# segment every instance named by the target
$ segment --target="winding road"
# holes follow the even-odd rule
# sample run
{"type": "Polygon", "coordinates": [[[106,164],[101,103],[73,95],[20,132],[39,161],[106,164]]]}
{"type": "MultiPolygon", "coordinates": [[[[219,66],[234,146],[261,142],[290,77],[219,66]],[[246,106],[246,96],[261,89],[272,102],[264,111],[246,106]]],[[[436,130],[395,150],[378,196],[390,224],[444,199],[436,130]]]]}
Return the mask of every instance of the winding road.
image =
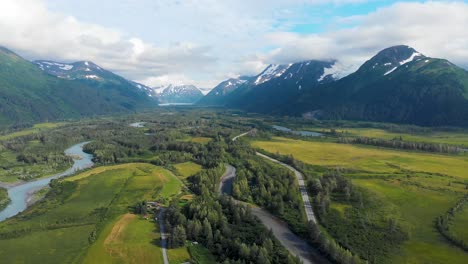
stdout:
{"type": "Polygon", "coordinates": [[[165,233],[164,218],[166,209],[165,208],[161,208],[158,220],[160,225],[161,243],[161,247],[163,256],[163,260],[164,264],[169,264],[168,256],[167,254],[167,250],[168,236],[166,232],[165,233]]]}
{"type": "Polygon", "coordinates": [[[268,156],[258,152],[256,152],[256,155],[271,161],[280,165],[292,171],[295,175],[298,181],[298,183],[302,198],[305,211],[307,216],[307,220],[316,223],[316,219],[311,202],[310,201],[305,182],[302,173],[301,173],[297,170],[291,166],[281,162],[268,156]]]}
{"type": "MultiPolygon", "coordinates": [[[[256,151],[256,155],[271,161],[280,165],[288,169],[294,173],[298,181],[298,183],[302,198],[305,211],[307,216],[307,220],[310,221],[314,221],[312,222],[317,223],[315,215],[313,211],[313,208],[308,195],[306,184],[304,180],[303,174],[291,166],[277,160],[261,153],[257,152],[256,151]]],[[[239,135],[232,138],[232,141],[236,141],[237,139],[246,135],[250,133],[250,130],[249,132],[243,133],[239,135]]]]}
{"type": "MultiPolygon", "coordinates": [[[[272,231],[274,235],[287,250],[293,255],[299,257],[304,264],[314,264],[329,263],[326,259],[319,255],[317,251],[310,246],[307,241],[294,234],[288,227],[287,223],[278,218],[267,211],[259,207],[251,207],[251,210],[254,215],[259,218],[262,223],[272,231]]],[[[225,194],[230,196],[232,192],[232,185],[236,175],[236,168],[226,163],[226,170],[220,181],[219,190],[219,195],[225,194]]],[[[238,203],[244,203],[240,201],[234,200],[238,203]]]]}

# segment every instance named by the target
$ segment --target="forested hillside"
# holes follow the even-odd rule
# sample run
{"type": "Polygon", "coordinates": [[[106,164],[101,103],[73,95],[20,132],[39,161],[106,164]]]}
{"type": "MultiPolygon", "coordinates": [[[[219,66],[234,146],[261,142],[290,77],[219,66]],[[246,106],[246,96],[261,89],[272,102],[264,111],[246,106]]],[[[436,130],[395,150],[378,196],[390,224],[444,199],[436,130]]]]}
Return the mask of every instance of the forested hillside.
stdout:
{"type": "Polygon", "coordinates": [[[17,124],[33,122],[90,116],[114,113],[131,112],[151,106],[154,102],[143,92],[133,91],[111,83],[103,83],[99,86],[94,86],[89,83],[76,80],[67,80],[55,77],[44,72],[32,63],[5,48],[0,48],[0,124],[17,124]]]}

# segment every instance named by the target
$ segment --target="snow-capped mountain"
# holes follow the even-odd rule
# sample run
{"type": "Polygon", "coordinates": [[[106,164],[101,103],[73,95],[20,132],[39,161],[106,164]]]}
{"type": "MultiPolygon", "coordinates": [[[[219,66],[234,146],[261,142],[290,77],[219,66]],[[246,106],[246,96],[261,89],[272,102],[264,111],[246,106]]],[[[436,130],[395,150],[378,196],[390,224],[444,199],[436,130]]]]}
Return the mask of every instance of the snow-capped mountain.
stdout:
{"type": "Polygon", "coordinates": [[[144,85],[124,78],[99,66],[92,62],[88,61],[82,61],[70,63],[66,63],[43,60],[39,60],[34,62],[41,70],[49,74],[65,80],[74,80],[83,82],[92,87],[101,89],[106,88],[118,89],[123,94],[139,94],[139,96],[147,96],[152,98],[156,98],[153,92],[153,89],[144,85]]]}
{"type": "Polygon", "coordinates": [[[261,73],[257,76],[254,82],[255,85],[259,85],[275,78],[281,77],[292,65],[292,64],[283,65],[275,64],[271,64],[261,73]]]}
{"type": "Polygon", "coordinates": [[[156,92],[158,90],[157,97],[161,103],[194,103],[203,97],[202,91],[193,85],[173,85],[169,85],[161,91],[161,89],[152,89],[156,92]]]}
{"type": "Polygon", "coordinates": [[[98,80],[104,77],[100,76],[104,73],[103,69],[97,65],[91,62],[87,61],[82,61],[71,63],[65,63],[50,61],[41,60],[33,62],[42,70],[50,74],[63,79],[73,80],[76,79],[93,79],[98,80]]]}
{"type": "Polygon", "coordinates": [[[242,77],[234,79],[229,79],[221,83],[217,86],[207,95],[199,101],[200,104],[211,105],[229,105],[239,107],[249,104],[252,108],[265,107],[279,104],[295,94],[300,93],[305,89],[310,89],[320,84],[336,80],[346,75],[346,68],[336,61],[318,61],[312,60],[289,64],[271,64],[257,76],[251,77],[242,77]]]}
{"type": "Polygon", "coordinates": [[[254,80],[255,77],[241,76],[237,78],[231,78],[220,83],[201,99],[198,103],[206,105],[220,105],[224,104],[227,96],[232,92],[241,86],[249,83],[254,80]]]}
{"type": "Polygon", "coordinates": [[[427,57],[410,47],[405,45],[400,45],[398,46],[394,46],[383,50],[378,53],[373,57],[362,65],[357,72],[370,73],[376,76],[383,75],[389,75],[400,67],[407,67],[410,62],[424,59],[427,57]]]}

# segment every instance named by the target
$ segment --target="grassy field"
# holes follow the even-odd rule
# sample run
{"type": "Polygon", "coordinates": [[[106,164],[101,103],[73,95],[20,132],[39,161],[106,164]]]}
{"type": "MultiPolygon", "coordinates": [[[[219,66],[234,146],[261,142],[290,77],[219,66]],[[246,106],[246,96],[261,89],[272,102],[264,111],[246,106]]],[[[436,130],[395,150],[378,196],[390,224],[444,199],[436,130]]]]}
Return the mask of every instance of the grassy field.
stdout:
{"type": "Polygon", "coordinates": [[[116,221],[106,226],[99,238],[89,249],[83,263],[162,263],[163,259],[161,249],[157,246],[155,242],[159,237],[159,233],[155,232],[155,225],[154,221],[150,220],[141,219],[141,217],[133,214],[124,214],[116,221]]]}
{"type": "Polygon", "coordinates": [[[468,156],[454,156],[434,154],[399,151],[374,147],[361,146],[315,141],[304,141],[278,137],[274,137],[272,141],[257,141],[253,142],[253,146],[261,148],[269,152],[284,154],[291,154],[295,157],[307,163],[331,167],[343,167],[356,170],[386,173],[392,173],[405,170],[444,174],[459,178],[464,180],[468,180],[468,156]]]}
{"type": "Polygon", "coordinates": [[[455,235],[456,233],[457,238],[461,239],[467,243],[468,243],[468,205],[465,204],[463,210],[459,212],[457,212],[454,218],[453,224],[450,227],[451,233],[452,231],[455,235]]]}
{"type": "Polygon", "coordinates": [[[194,261],[195,264],[215,264],[217,263],[215,258],[208,249],[200,245],[193,245],[191,244],[187,246],[193,261],[194,261]]]}
{"type": "MultiPolygon", "coordinates": [[[[433,225],[436,217],[443,214],[450,208],[466,193],[465,186],[468,181],[468,157],[400,151],[371,147],[340,144],[327,142],[294,140],[285,138],[274,138],[270,141],[252,141],[253,146],[261,148],[271,153],[290,154],[308,164],[353,169],[344,175],[352,178],[353,183],[370,191],[375,195],[389,203],[383,210],[397,220],[399,225],[409,234],[409,239],[404,242],[400,251],[385,259],[378,260],[378,263],[465,263],[468,258],[468,253],[451,245],[447,240],[440,235],[433,225]]],[[[336,210],[343,214],[347,210],[345,205],[332,203],[331,208],[336,210]]],[[[461,214],[457,230],[466,229],[468,222],[461,214]]],[[[466,230],[459,233],[466,234],[466,230]]]]}
{"type": "Polygon", "coordinates": [[[169,261],[170,264],[179,264],[183,263],[188,262],[191,260],[191,257],[187,248],[188,247],[183,247],[179,248],[173,249],[168,249],[167,252],[168,257],[169,261]]]}
{"type": "Polygon", "coordinates": [[[157,238],[153,232],[156,226],[149,221],[139,219],[128,214],[130,207],[140,201],[163,195],[172,196],[180,192],[180,183],[169,171],[149,164],[134,163],[114,166],[99,167],[82,173],[67,179],[49,192],[48,197],[15,218],[0,223],[0,257],[4,263],[68,263],[74,261],[102,258],[102,263],[130,263],[135,259],[157,259],[161,249],[151,242],[157,238]],[[98,231],[96,242],[89,247],[88,241],[93,231],[98,231]],[[115,226],[123,227],[120,233],[112,235],[115,226]]]}
{"type": "Polygon", "coordinates": [[[202,167],[199,165],[195,163],[191,162],[184,162],[186,163],[182,163],[174,165],[174,166],[179,174],[183,177],[180,178],[184,179],[197,173],[202,170],[202,167]]]}
{"type": "Polygon", "coordinates": [[[22,136],[24,136],[36,133],[41,131],[58,127],[63,125],[66,123],[41,123],[33,126],[32,128],[26,129],[19,131],[0,136],[0,140],[6,140],[22,136]]]}
{"type": "MultiPolygon", "coordinates": [[[[389,139],[398,138],[402,137],[403,140],[408,141],[416,142],[437,143],[465,146],[468,147],[468,133],[454,132],[447,132],[437,131],[425,133],[400,133],[388,131],[383,129],[371,128],[338,128],[335,130],[339,133],[345,132],[345,135],[368,137],[375,138],[389,139]]],[[[329,132],[331,129],[315,128],[308,128],[314,131],[325,132],[329,132]]]]}
{"type": "Polygon", "coordinates": [[[435,191],[409,185],[402,185],[398,180],[392,181],[361,179],[355,179],[353,182],[375,193],[395,205],[394,216],[403,227],[409,234],[410,238],[404,244],[401,253],[394,256],[390,263],[465,263],[468,257],[467,253],[449,244],[434,228],[434,220],[437,216],[441,215],[461,197],[448,192],[435,191]]]}

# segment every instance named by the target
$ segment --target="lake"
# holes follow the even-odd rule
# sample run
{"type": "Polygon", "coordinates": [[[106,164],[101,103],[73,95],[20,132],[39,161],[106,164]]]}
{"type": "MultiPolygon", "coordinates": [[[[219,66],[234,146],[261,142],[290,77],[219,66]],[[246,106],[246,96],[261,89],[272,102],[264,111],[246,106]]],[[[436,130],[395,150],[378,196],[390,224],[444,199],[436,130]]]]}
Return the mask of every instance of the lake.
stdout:
{"type": "Polygon", "coordinates": [[[295,131],[286,127],[282,126],[273,125],[272,127],[278,131],[287,132],[298,135],[310,137],[320,137],[324,135],[321,133],[310,131],[295,131]]]}

